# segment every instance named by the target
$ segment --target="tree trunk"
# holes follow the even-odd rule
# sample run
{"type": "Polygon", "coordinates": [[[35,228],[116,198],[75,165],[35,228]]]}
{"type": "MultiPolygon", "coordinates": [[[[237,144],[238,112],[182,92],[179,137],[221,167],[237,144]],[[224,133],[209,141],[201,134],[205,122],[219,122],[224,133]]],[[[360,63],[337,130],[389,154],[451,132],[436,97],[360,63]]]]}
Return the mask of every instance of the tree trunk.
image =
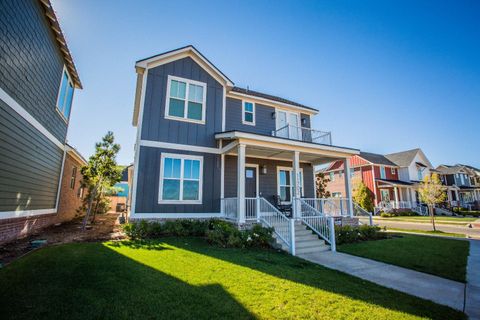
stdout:
{"type": "Polygon", "coordinates": [[[85,230],[88,219],[90,215],[92,209],[93,201],[96,197],[97,190],[97,186],[95,186],[92,192],[92,195],[90,196],[89,203],[86,214],[84,218],[82,226],[82,230],[85,230]]]}
{"type": "Polygon", "coordinates": [[[432,228],[433,226],[433,231],[436,231],[435,221],[434,214],[433,206],[429,205],[428,207],[429,209],[429,213],[431,218],[432,228]]]}

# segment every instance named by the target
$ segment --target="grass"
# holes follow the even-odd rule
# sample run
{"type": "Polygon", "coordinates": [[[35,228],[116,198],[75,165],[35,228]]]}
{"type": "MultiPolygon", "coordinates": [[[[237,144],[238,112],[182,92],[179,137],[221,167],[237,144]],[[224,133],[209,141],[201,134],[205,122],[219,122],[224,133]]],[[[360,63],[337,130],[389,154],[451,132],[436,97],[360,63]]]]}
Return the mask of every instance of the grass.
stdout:
{"type": "Polygon", "coordinates": [[[430,230],[423,230],[411,229],[395,228],[387,227],[388,232],[389,231],[394,231],[409,232],[423,234],[431,235],[435,235],[449,237],[465,238],[466,236],[465,234],[457,233],[450,233],[437,230],[436,231],[430,230]]]}
{"type": "Polygon", "coordinates": [[[0,313],[3,319],[219,319],[295,319],[466,319],[465,315],[455,310],[390,289],[271,250],[222,249],[207,245],[202,239],[189,238],[181,239],[167,238],[151,242],[95,243],[80,243],[48,247],[32,253],[0,270],[0,313]]]}
{"type": "Polygon", "coordinates": [[[338,250],[350,254],[367,258],[415,270],[435,275],[456,281],[465,282],[467,259],[469,251],[469,242],[435,237],[401,234],[385,240],[371,241],[349,244],[339,246],[338,250]]]}
{"type": "MultiPolygon", "coordinates": [[[[446,224],[463,225],[474,221],[478,218],[462,217],[456,217],[436,216],[435,219],[436,223],[442,224],[446,224]]],[[[400,216],[396,217],[374,217],[375,220],[386,220],[403,221],[407,222],[426,223],[431,223],[430,217],[426,216],[400,216]]]]}

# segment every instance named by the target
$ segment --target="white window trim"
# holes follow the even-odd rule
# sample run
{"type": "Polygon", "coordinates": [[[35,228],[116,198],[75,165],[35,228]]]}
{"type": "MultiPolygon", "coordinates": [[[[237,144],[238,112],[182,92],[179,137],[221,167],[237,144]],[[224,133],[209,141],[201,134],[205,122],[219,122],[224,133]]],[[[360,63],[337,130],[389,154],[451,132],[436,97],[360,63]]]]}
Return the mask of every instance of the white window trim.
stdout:
{"type": "Polygon", "coordinates": [[[335,172],[329,172],[329,176],[330,182],[334,182],[335,180],[335,172]]]}
{"type": "MultiPolygon", "coordinates": [[[[291,191],[290,192],[291,198],[293,198],[293,175],[292,177],[293,172],[293,168],[291,167],[287,167],[277,166],[277,172],[276,176],[277,184],[277,195],[280,196],[280,189],[279,172],[282,170],[291,172],[290,173],[290,187],[291,191]]],[[[304,193],[305,189],[304,184],[305,179],[303,171],[303,168],[299,168],[302,175],[302,182],[301,197],[304,197],[304,193]]],[[[281,204],[290,204],[293,202],[291,201],[281,201],[281,204]]]]}
{"type": "Polygon", "coordinates": [[[276,115],[275,116],[276,126],[276,130],[282,129],[281,128],[279,125],[279,118],[278,113],[282,113],[280,112],[286,113],[286,121],[288,125],[292,126],[301,127],[301,113],[297,112],[289,111],[276,108],[275,111],[276,115]],[[292,124],[288,121],[290,120],[289,115],[292,114],[293,114],[297,115],[297,122],[296,124],[292,124]]]}
{"type": "Polygon", "coordinates": [[[256,122],[256,105],[254,102],[245,100],[242,100],[242,124],[255,126],[256,122]],[[251,103],[253,106],[253,112],[247,112],[253,114],[253,122],[251,122],[245,121],[245,113],[247,113],[245,106],[246,103],[251,103]]]}
{"type": "MultiPolygon", "coordinates": [[[[61,87],[62,87],[63,77],[64,71],[67,75],[67,80],[71,85],[74,91],[75,91],[75,87],[67,68],[66,67],[65,65],[64,65],[61,76],[61,80],[59,86],[57,94],[56,105],[56,110],[63,120],[67,123],[68,123],[68,119],[62,112],[59,107],[59,102],[61,87]]],[[[71,105],[70,107],[70,111],[69,115],[71,112],[71,105]]],[[[72,98],[72,105],[73,103],[73,96],[72,98]]]]}
{"type": "Polygon", "coordinates": [[[202,204],[203,198],[202,199],[203,183],[203,156],[197,156],[182,154],[162,153],[161,156],[159,184],[159,188],[158,201],[159,204],[202,204]],[[164,166],[165,158],[172,158],[181,160],[180,183],[180,199],[184,198],[183,197],[184,165],[184,160],[196,160],[200,161],[199,184],[199,200],[162,200],[163,191],[164,171],[164,166]]]}
{"type": "Polygon", "coordinates": [[[206,116],[206,105],[207,87],[206,83],[184,78],[169,75],[167,79],[167,88],[165,102],[165,113],[164,115],[165,119],[181,121],[194,123],[201,124],[205,124],[206,116]],[[174,80],[186,83],[186,88],[184,104],[184,117],[180,117],[174,116],[169,115],[170,99],[171,80],[174,80]],[[201,86],[203,87],[203,92],[204,92],[203,96],[202,107],[202,120],[198,120],[192,119],[187,118],[188,111],[188,107],[189,85],[191,84],[201,86]]]}
{"type": "Polygon", "coordinates": [[[394,175],[395,175],[396,169],[393,167],[391,167],[391,174],[394,175]]]}

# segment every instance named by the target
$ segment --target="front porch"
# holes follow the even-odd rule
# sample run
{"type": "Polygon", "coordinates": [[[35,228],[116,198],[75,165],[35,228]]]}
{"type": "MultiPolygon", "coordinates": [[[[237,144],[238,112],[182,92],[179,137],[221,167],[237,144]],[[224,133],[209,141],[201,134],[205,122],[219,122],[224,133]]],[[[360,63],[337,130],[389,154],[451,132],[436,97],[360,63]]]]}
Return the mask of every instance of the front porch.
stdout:
{"type": "Polygon", "coordinates": [[[331,250],[335,251],[335,239],[334,228],[335,220],[354,216],[354,205],[351,198],[351,189],[349,157],[357,152],[355,150],[298,141],[284,138],[270,137],[235,131],[216,135],[224,149],[221,158],[223,171],[222,177],[221,214],[227,219],[235,222],[241,226],[255,222],[261,223],[274,229],[275,236],[290,253],[295,254],[298,240],[295,231],[299,232],[299,226],[308,227],[329,245],[331,250]],[[346,181],[345,198],[316,199],[314,166],[342,159],[344,161],[346,181]]]}
{"type": "Polygon", "coordinates": [[[406,211],[410,210],[414,211],[421,215],[426,215],[428,213],[426,206],[421,204],[418,197],[416,189],[417,189],[418,185],[413,183],[397,180],[376,179],[376,181],[378,192],[380,197],[375,206],[375,212],[406,211]]]}

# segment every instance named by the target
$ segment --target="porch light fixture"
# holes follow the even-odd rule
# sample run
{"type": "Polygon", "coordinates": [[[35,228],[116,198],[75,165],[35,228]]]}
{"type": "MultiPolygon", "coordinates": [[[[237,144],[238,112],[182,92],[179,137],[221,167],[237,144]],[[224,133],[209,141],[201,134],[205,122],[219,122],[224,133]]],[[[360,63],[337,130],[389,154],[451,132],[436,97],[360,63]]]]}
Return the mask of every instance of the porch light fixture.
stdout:
{"type": "Polygon", "coordinates": [[[271,119],[276,119],[276,112],[272,112],[271,117],[273,118],[271,119]]]}
{"type": "Polygon", "coordinates": [[[267,174],[267,166],[266,165],[262,165],[261,170],[261,174],[263,175],[267,174]]]}

